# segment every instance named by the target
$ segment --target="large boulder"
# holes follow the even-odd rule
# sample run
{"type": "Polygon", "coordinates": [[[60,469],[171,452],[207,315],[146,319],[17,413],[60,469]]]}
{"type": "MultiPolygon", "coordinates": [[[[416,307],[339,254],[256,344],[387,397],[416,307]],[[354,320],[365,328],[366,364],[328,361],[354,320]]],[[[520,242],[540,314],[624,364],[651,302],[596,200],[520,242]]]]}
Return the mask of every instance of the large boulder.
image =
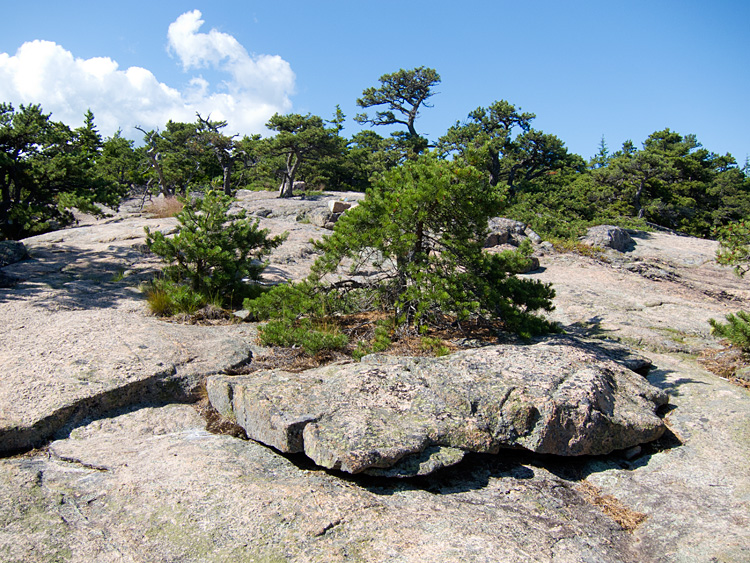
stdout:
{"type": "Polygon", "coordinates": [[[484,245],[486,248],[501,245],[510,244],[515,246],[519,245],[521,240],[525,237],[524,232],[526,228],[525,224],[521,222],[505,218],[495,217],[488,220],[488,235],[484,245]]]}
{"type": "Polygon", "coordinates": [[[538,453],[568,456],[608,453],[659,438],[666,426],[655,410],[667,402],[666,394],[601,351],[563,336],[532,345],[500,345],[464,351],[442,358],[403,358],[370,355],[360,363],[335,364],[299,373],[272,370],[245,377],[215,376],[208,378],[208,395],[213,407],[245,429],[249,437],[287,453],[303,452],[322,467],[350,472],[397,476],[425,474],[460,461],[465,452],[499,453],[503,448],[522,448],[538,453]]]}
{"type": "Polygon", "coordinates": [[[611,248],[620,252],[626,251],[633,245],[633,241],[629,233],[622,228],[610,225],[600,225],[589,228],[586,235],[581,238],[581,242],[588,246],[604,248],[611,248]]]}
{"type": "Polygon", "coordinates": [[[28,254],[25,245],[20,241],[0,241],[0,268],[4,267],[4,266],[18,262],[27,258],[28,254]]]}
{"type": "Polygon", "coordinates": [[[311,224],[315,226],[327,229],[332,231],[342,213],[334,213],[329,211],[328,207],[317,207],[319,208],[312,209],[303,214],[302,218],[311,224]]]}

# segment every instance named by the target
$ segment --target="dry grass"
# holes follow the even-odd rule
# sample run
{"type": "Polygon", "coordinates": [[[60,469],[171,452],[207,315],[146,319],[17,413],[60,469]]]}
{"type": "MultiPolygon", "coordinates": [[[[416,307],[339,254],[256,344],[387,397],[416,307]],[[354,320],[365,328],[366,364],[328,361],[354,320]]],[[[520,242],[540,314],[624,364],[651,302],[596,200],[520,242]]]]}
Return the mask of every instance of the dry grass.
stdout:
{"type": "Polygon", "coordinates": [[[174,197],[166,197],[164,198],[158,198],[154,200],[146,207],[145,211],[155,218],[166,218],[175,216],[183,209],[183,203],[174,197]]]}
{"type": "Polygon", "coordinates": [[[567,239],[554,239],[553,244],[556,251],[562,253],[574,253],[592,258],[600,258],[604,253],[604,249],[597,247],[585,244],[577,240],[567,239]]]}
{"type": "MultiPolygon", "coordinates": [[[[471,340],[493,344],[498,343],[498,335],[502,327],[498,324],[469,322],[459,326],[446,321],[443,328],[437,329],[431,328],[422,334],[417,334],[415,329],[408,331],[402,328],[391,334],[392,346],[384,353],[395,355],[427,356],[434,355],[434,349],[439,345],[445,346],[451,353],[463,348],[455,343],[461,340],[471,340]],[[425,345],[426,340],[432,341],[435,345],[425,345]]],[[[388,314],[378,311],[373,311],[341,316],[335,318],[338,328],[349,337],[354,346],[358,340],[371,341],[378,323],[387,321],[388,314]]]]}
{"type": "Polygon", "coordinates": [[[634,531],[638,526],[646,520],[648,516],[646,514],[634,511],[628,508],[620,501],[616,498],[610,495],[603,494],[599,488],[585,481],[575,488],[583,495],[584,500],[589,503],[600,508],[605,514],[613,520],[624,530],[630,532],[634,531]]]}
{"type": "Polygon", "coordinates": [[[253,357],[251,362],[232,371],[230,375],[246,375],[258,371],[276,369],[294,372],[299,372],[318,367],[337,361],[351,359],[348,355],[339,352],[329,351],[323,351],[313,356],[308,355],[300,348],[273,347],[269,349],[267,353],[253,357]]]}
{"type": "Polygon", "coordinates": [[[248,439],[245,430],[240,426],[224,417],[217,411],[213,407],[210,403],[207,396],[203,396],[198,402],[194,404],[195,409],[203,418],[206,422],[206,429],[209,433],[227,435],[237,438],[248,439]]]}
{"type": "Polygon", "coordinates": [[[736,372],[742,368],[750,366],[750,358],[740,350],[730,346],[720,349],[711,349],[703,351],[698,358],[698,361],[709,371],[720,377],[724,378],[737,385],[750,389],[750,381],[735,377],[736,372]]]}

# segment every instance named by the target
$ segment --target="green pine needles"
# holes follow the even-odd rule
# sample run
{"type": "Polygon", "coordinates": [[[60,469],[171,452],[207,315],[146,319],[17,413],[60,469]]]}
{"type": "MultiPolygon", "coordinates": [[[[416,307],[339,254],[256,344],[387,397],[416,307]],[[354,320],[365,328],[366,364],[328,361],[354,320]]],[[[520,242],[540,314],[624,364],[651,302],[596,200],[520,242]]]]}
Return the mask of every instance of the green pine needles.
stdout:
{"type": "Polygon", "coordinates": [[[714,233],[721,244],[717,252],[717,263],[724,265],[729,265],[734,266],[736,274],[741,277],[750,269],[750,224],[744,220],[716,229],[714,233]]]}
{"type": "Polygon", "coordinates": [[[708,319],[712,329],[712,333],[717,336],[729,340],[731,344],[741,349],[746,353],[750,353],[750,313],[743,311],[739,311],[735,314],[728,314],[726,317],[727,323],[721,323],[713,319],[708,319]]]}
{"type": "MultiPolygon", "coordinates": [[[[715,233],[720,243],[717,253],[717,260],[718,264],[734,266],[736,275],[743,277],[750,268],[750,226],[747,221],[739,221],[716,230],[715,233]]],[[[750,313],[743,311],[739,311],[735,314],[728,314],[726,317],[727,323],[721,323],[713,319],[709,319],[713,334],[721,338],[725,338],[734,346],[746,353],[750,353],[750,313]]]]}
{"type": "Polygon", "coordinates": [[[230,306],[256,292],[248,281],[258,280],[265,266],[261,260],[284,241],[285,236],[268,237],[268,230],[258,228],[258,221],[249,221],[244,210],[229,215],[232,198],[210,190],[204,197],[193,200],[183,200],[184,207],[177,217],[179,223],[178,232],[171,238],[160,232],[152,232],[146,227],[146,243],[150,250],[162,258],[169,265],[163,270],[164,280],[157,280],[148,293],[161,305],[152,308],[156,314],[191,313],[200,306],[216,302],[230,306]]]}
{"type": "Polygon", "coordinates": [[[531,248],[528,244],[517,251],[492,254],[483,251],[489,218],[497,215],[504,203],[499,191],[488,185],[485,174],[473,167],[438,159],[434,154],[427,153],[381,175],[360,205],[346,213],[337,223],[333,234],[315,243],[322,255],[313,266],[311,275],[301,284],[276,289],[254,301],[244,303],[260,318],[286,319],[290,330],[306,319],[328,319],[348,312],[368,310],[386,312],[393,318],[395,328],[416,333],[439,327],[459,328],[466,322],[486,322],[526,337],[551,331],[554,327],[535,312],[552,309],[553,291],[549,285],[515,276],[529,264],[531,248]]]}

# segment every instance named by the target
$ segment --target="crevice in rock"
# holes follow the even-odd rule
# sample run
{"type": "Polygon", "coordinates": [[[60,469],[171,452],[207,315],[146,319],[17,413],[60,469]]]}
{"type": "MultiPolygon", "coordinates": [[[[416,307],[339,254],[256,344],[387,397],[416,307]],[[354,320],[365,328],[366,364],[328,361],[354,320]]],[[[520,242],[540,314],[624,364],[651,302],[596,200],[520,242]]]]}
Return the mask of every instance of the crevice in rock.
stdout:
{"type": "Polygon", "coordinates": [[[111,472],[112,468],[106,466],[88,463],[76,458],[69,457],[52,454],[53,458],[59,461],[73,465],[79,466],[86,469],[102,472],[111,472]]]}
{"type": "Polygon", "coordinates": [[[42,446],[54,438],[69,434],[71,430],[82,423],[104,417],[109,413],[122,409],[136,409],[144,406],[163,405],[173,403],[193,403],[199,399],[200,381],[202,377],[193,374],[179,375],[178,370],[179,366],[174,365],[147,378],[125,384],[79,400],[55,411],[31,425],[24,427],[8,427],[0,429],[0,457],[7,457],[42,446]]]}

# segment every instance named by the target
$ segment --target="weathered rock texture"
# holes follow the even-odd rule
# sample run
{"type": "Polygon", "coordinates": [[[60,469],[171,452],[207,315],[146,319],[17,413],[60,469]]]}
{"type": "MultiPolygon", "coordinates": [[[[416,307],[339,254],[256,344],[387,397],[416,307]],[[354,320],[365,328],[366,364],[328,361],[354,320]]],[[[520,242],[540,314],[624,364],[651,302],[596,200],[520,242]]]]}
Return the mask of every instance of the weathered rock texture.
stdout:
{"type": "Polygon", "coordinates": [[[618,251],[623,252],[631,248],[633,241],[629,233],[623,229],[619,227],[608,225],[599,225],[588,229],[587,234],[580,239],[582,243],[589,246],[603,248],[610,248],[618,251]]]}
{"type": "Polygon", "coordinates": [[[159,408],[147,408],[82,424],[66,438],[53,442],[43,455],[0,459],[0,560],[10,562],[120,562],[159,563],[170,561],[187,563],[290,562],[342,563],[423,562],[525,563],[533,561],[564,563],[639,563],[656,560],[639,548],[638,540],[590,503],[573,484],[540,467],[484,458],[476,460],[466,469],[429,484],[377,479],[353,481],[295,463],[258,444],[206,432],[201,419],[189,405],[171,405],[159,408]]]}
{"type": "Polygon", "coordinates": [[[28,254],[25,245],[20,241],[0,241],[0,268],[22,260],[26,258],[28,254]]]}
{"type": "MultiPolygon", "coordinates": [[[[0,268],[0,274],[19,280],[12,289],[0,289],[0,417],[27,429],[54,414],[56,438],[44,449],[0,458],[0,560],[11,562],[272,562],[502,562],[607,563],[746,562],[750,546],[750,393],[703,370],[693,355],[713,345],[706,320],[750,307],[750,286],[713,262],[716,243],[661,233],[633,233],[634,248],[626,253],[608,252],[607,261],[546,251],[541,269],[529,276],[553,283],[557,293],[553,316],[569,331],[596,338],[610,349],[610,341],[626,342],[655,361],[647,379],[669,395],[668,432],[655,442],[620,454],[564,458],[509,451],[498,454],[467,454],[461,463],[417,479],[387,479],[322,471],[299,455],[284,456],[256,442],[209,434],[193,406],[164,402],[190,400],[198,374],[218,373],[253,350],[253,325],[186,327],[149,318],[137,285],[154,273],[158,263],[142,250],[144,224],[169,232],[176,222],[140,214],[136,203],[108,219],[82,218],[81,227],[26,240],[31,258],[0,268]],[[635,529],[623,530],[628,521],[643,521],[635,529]]],[[[275,193],[244,192],[238,201],[275,234],[289,230],[287,242],[272,253],[268,281],[303,278],[316,255],[308,241],[327,231],[295,219],[306,210],[326,206],[329,199],[355,200],[361,193],[278,199],[275,193]]],[[[619,355],[634,369],[645,369],[648,363],[634,355],[619,355]]],[[[48,433],[31,432],[22,440],[28,447],[48,433]]]]}
{"type": "Polygon", "coordinates": [[[175,220],[126,219],[45,234],[25,241],[32,258],[2,268],[18,281],[15,287],[0,289],[0,365],[2,369],[0,388],[0,453],[40,445],[66,427],[116,408],[136,404],[194,400],[204,377],[250,359],[255,331],[250,325],[203,327],[164,322],[149,315],[137,284],[155,273],[157,264],[153,256],[143,253],[144,223],[169,232],[175,220]]]}
{"type": "Polygon", "coordinates": [[[667,402],[666,394],[629,369],[564,337],[532,345],[501,345],[460,352],[444,358],[394,358],[386,356],[366,357],[362,362],[327,366],[297,374],[277,371],[262,372],[246,377],[210,377],[207,386],[209,398],[216,409],[244,428],[249,437],[288,453],[304,452],[319,465],[352,473],[392,468],[393,475],[425,474],[461,460],[463,452],[497,453],[505,448],[521,448],[538,453],[568,456],[605,454],[659,438],[665,426],[654,410],[667,402]]]}
{"type": "Polygon", "coordinates": [[[509,244],[517,247],[525,237],[526,225],[521,222],[505,218],[496,217],[490,219],[488,223],[489,233],[484,245],[486,247],[490,247],[509,244]]]}

